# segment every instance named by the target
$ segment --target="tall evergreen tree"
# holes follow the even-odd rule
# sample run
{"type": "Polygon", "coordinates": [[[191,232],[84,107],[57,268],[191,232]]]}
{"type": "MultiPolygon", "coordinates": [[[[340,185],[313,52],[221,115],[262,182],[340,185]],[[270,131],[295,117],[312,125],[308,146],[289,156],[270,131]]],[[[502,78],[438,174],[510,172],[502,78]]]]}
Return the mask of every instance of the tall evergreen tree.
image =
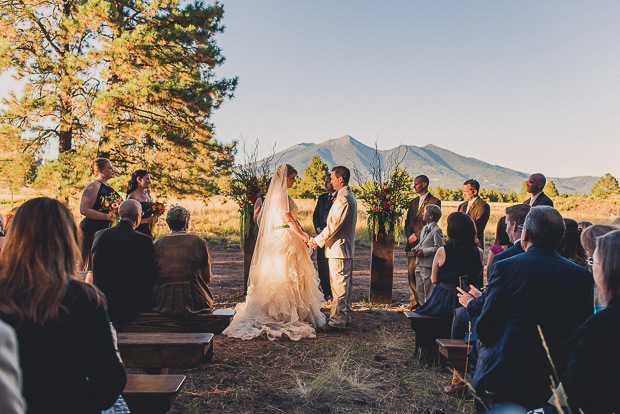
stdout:
{"type": "Polygon", "coordinates": [[[213,180],[233,159],[234,145],[221,145],[212,139],[213,127],[208,121],[212,111],[233,94],[237,78],[216,80],[212,70],[224,61],[213,37],[222,31],[222,5],[204,6],[199,2],[180,7],[178,1],[90,0],[3,0],[0,4],[0,31],[4,34],[0,46],[0,72],[14,69],[16,78],[24,83],[23,95],[13,94],[5,100],[1,123],[19,128],[22,147],[38,157],[51,146],[58,148],[59,160],[50,170],[61,170],[60,178],[65,184],[80,181],[75,175],[76,171],[87,175],[86,161],[98,155],[109,156],[121,172],[136,165],[150,169],[160,189],[179,194],[209,194],[214,187],[213,180]]]}
{"type": "Polygon", "coordinates": [[[322,161],[318,155],[314,155],[309,165],[304,168],[304,176],[303,180],[297,180],[292,190],[296,197],[303,198],[310,198],[317,199],[319,195],[325,192],[324,182],[325,178],[329,173],[329,167],[322,161]]]}
{"type": "Polygon", "coordinates": [[[591,190],[591,195],[597,198],[605,199],[610,197],[611,195],[615,195],[619,194],[620,188],[619,184],[616,178],[609,173],[605,173],[594,185],[591,190]]]}

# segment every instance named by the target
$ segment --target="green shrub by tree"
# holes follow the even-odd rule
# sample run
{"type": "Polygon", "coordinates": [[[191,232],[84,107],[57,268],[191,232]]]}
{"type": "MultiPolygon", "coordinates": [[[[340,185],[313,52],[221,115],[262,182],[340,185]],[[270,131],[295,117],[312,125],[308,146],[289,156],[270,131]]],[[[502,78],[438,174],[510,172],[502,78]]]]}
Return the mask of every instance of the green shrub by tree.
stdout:
{"type": "Polygon", "coordinates": [[[618,182],[616,178],[609,173],[605,173],[594,185],[591,190],[591,195],[597,198],[606,199],[613,195],[618,195],[620,187],[618,182]]]}

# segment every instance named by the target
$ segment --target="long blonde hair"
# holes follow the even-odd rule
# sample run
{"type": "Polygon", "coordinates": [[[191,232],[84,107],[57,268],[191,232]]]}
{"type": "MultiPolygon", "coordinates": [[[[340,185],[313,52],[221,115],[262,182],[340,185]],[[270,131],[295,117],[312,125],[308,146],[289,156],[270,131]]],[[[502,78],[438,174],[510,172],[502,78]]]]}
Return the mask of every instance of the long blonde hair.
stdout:
{"type": "MultiPolygon", "coordinates": [[[[69,281],[75,277],[76,266],[80,253],[78,246],[80,236],[73,217],[68,208],[58,201],[50,198],[41,197],[29,200],[19,207],[12,220],[11,227],[0,255],[0,312],[14,319],[16,324],[26,321],[41,325],[48,321],[57,319],[66,293],[69,281]]],[[[100,296],[95,289],[86,288],[97,301],[100,296]]]]}

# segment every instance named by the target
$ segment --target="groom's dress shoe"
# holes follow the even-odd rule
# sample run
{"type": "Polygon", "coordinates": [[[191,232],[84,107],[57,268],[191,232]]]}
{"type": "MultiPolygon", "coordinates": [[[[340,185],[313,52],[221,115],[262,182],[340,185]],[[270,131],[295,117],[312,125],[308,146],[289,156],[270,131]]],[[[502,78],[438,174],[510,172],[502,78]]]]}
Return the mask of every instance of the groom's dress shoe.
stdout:
{"type": "Polygon", "coordinates": [[[340,333],[344,332],[344,329],[339,327],[334,326],[329,324],[327,324],[323,326],[323,331],[326,333],[340,333]]]}

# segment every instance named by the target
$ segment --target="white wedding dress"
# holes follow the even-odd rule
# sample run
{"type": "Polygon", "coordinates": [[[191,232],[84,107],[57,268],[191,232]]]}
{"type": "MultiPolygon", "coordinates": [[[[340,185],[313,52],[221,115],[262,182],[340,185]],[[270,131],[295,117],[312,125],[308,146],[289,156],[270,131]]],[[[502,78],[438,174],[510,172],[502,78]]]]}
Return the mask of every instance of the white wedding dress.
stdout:
{"type": "Polygon", "coordinates": [[[223,332],[226,336],[244,339],[252,339],[264,333],[271,340],[284,337],[293,340],[316,337],[315,328],[325,325],[326,317],[320,311],[324,298],[323,294],[319,289],[319,278],[311,259],[312,251],[299,236],[283,223],[282,216],[287,212],[297,220],[298,207],[286,192],[286,166],[282,165],[277,168],[264,203],[259,225],[259,232],[250,270],[248,291],[245,302],[238,304],[235,309],[236,313],[231,323],[223,332]]]}

